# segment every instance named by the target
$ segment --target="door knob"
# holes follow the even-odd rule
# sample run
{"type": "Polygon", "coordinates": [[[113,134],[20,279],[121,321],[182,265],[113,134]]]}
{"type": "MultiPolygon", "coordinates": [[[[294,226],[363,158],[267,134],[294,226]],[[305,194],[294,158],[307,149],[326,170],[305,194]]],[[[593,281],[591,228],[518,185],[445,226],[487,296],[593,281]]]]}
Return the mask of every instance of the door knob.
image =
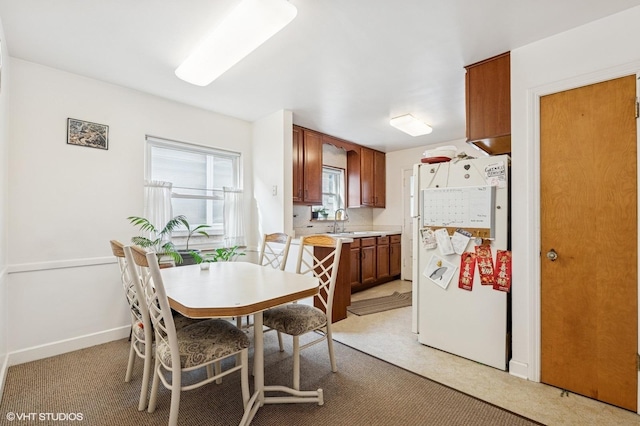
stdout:
{"type": "Polygon", "coordinates": [[[551,250],[547,252],[546,256],[550,261],[554,261],[557,260],[558,256],[557,252],[553,249],[551,249],[551,250]]]}

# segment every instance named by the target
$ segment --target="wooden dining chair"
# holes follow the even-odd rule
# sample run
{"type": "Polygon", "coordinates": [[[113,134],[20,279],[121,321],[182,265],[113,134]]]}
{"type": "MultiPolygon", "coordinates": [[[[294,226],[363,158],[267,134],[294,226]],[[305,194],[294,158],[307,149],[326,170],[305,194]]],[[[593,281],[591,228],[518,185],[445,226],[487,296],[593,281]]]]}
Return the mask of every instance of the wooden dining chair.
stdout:
{"type": "Polygon", "coordinates": [[[291,237],[285,233],[273,233],[264,235],[260,251],[259,260],[259,264],[263,266],[269,266],[275,269],[285,270],[287,260],[291,242],[291,237]]]}
{"type": "Polygon", "coordinates": [[[155,362],[153,379],[148,409],[150,413],[155,411],[160,382],[171,391],[171,402],[169,418],[169,426],[177,426],[181,392],[198,388],[240,370],[243,409],[246,410],[249,399],[248,364],[248,356],[249,338],[230,322],[220,319],[203,320],[178,330],[176,328],[155,253],[142,253],[127,246],[123,249],[129,260],[128,267],[133,274],[135,264],[144,272],[139,283],[139,292],[144,295],[155,334],[155,362]],[[182,384],[182,373],[205,368],[207,374],[203,379],[194,383],[182,384]],[[211,375],[211,367],[217,363],[228,358],[235,359],[235,365],[211,375]],[[171,376],[170,380],[166,378],[167,373],[171,376]]]}
{"type": "MultiPolygon", "coordinates": [[[[291,237],[285,233],[273,233],[269,234],[264,234],[262,241],[258,262],[259,265],[269,267],[276,269],[285,270],[287,260],[291,242],[291,237]]],[[[237,327],[242,328],[247,328],[253,326],[250,322],[250,316],[246,316],[246,325],[242,325],[242,317],[236,318],[237,327]]],[[[279,339],[281,343],[281,338],[279,335],[279,339]]]]}
{"type": "Polygon", "coordinates": [[[150,319],[146,305],[144,302],[144,297],[140,297],[136,287],[136,280],[139,280],[139,270],[132,264],[133,268],[128,268],[128,263],[123,244],[116,240],[111,240],[110,243],[113,253],[117,260],[121,274],[121,280],[130,310],[131,323],[130,344],[130,349],[125,377],[125,382],[130,382],[136,357],[143,359],[143,375],[139,401],[138,410],[141,411],[145,409],[147,405],[147,393],[152,363],[152,353],[153,333],[150,319]]]}
{"type": "MultiPolygon", "coordinates": [[[[135,281],[141,279],[142,270],[136,265],[131,272],[127,266],[129,262],[124,251],[124,245],[115,239],[110,241],[113,254],[117,260],[121,273],[121,280],[130,311],[131,324],[130,343],[130,350],[125,377],[125,382],[130,382],[136,358],[143,359],[143,375],[138,410],[142,412],[147,406],[148,385],[153,362],[153,353],[152,348],[154,337],[152,324],[144,299],[144,295],[140,296],[136,288],[135,281]]],[[[172,312],[176,329],[180,329],[198,322],[202,320],[187,318],[176,312],[172,312]]],[[[132,246],[131,249],[139,252],[142,256],[146,256],[146,251],[138,246],[132,246]]]]}
{"type": "MultiPolygon", "coordinates": [[[[293,336],[293,389],[300,390],[300,351],[323,340],[327,341],[332,372],[337,372],[337,366],[334,355],[331,325],[331,315],[340,257],[343,240],[326,235],[312,235],[301,238],[296,270],[297,274],[311,274],[319,279],[319,294],[316,296],[321,308],[300,303],[291,303],[266,310],[263,314],[264,325],[281,333],[293,336]],[[317,332],[320,336],[300,347],[300,336],[311,332],[317,332]]],[[[280,343],[280,350],[283,351],[283,347],[280,343]]]]}

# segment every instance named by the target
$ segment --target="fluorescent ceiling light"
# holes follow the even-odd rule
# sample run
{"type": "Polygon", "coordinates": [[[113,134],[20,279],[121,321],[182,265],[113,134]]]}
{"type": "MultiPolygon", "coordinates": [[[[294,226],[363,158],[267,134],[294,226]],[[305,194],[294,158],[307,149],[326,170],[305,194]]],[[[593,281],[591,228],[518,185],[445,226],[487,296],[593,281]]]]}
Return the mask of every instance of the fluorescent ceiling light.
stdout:
{"type": "Polygon", "coordinates": [[[292,21],[297,14],[297,8],[286,0],[242,0],[238,6],[208,35],[202,40],[198,46],[176,70],[175,74],[181,79],[195,85],[206,86],[221,75],[292,21]]]}
{"type": "Polygon", "coordinates": [[[427,134],[431,133],[433,129],[425,123],[417,119],[410,114],[406,114],[392,119],[390,121],[390,125],[412,136],[418,136],[427,134]]]}

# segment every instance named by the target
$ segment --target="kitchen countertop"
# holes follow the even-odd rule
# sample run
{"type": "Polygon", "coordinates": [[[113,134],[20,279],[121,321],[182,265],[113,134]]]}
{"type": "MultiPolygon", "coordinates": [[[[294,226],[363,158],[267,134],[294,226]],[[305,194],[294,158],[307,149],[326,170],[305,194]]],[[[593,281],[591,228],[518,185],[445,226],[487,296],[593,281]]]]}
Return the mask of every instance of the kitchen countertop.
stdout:
{"type": "Polygon", "coordinates": [[[401,234],[401,231],[346,231],[348,232],[334,233],[329,233],[326,235],[336,236],[342,238],[358,238],[375,237],[393,235],[401,234]]]}
{"type": "MultiPolygon", "coordinates": [[[[345,231],[347,232],[335,233],[324,233],[324,235],[341,238],[345,243],[349,243],[353,242],[353,238],[380,237],[380,236],[397,235],[401,234],[401,231],[345,231]]],[[[292,244],[299,245],[300,239],[302,236],[293,239],[292,244]]]]}

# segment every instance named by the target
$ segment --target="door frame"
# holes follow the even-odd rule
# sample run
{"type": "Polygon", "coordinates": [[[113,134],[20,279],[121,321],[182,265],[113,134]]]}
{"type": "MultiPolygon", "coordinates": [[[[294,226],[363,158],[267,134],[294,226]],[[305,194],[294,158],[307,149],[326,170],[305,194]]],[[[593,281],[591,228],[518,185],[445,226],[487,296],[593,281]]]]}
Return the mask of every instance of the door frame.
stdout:
{"type": "Polygon", "coordinates": [[[409,259],[408,252],[412,253],[411,259],[413,258],[412,235],[413,229],[411,224],[407,230],[406,220],[408,216],[412,221],[413,213],[409,204],[409,201],[413,194],[410,189],[407,191],[409,182],[406,181],[413,178],[413,167],[410,168],[402,169],[402,203],[403,207],[402,211],[403,216],[402,239],[402,257],[401,278],[402,280],[413,281],[413,266],[409,259]]]}
{"type": "MultiPolygon", "coordinates": [[[[534,246],[526,260],[526,264],[530,265],[530,276],[532,285],[529,286],[529,297],[530,301],[529,322],[530,327],[529,342],[529,363],[528,370],[533,381],[540,382],[541,338],[541,257],[540,182],[540,98],[547,95],[556,93],[635,74],[637,79],[636,88],[636,97],[640,99],[640,62],[633,63],[588,74],[538,87],[528,90],[527,100],[531,126],[528,130],[529,140],[533,141],[530,165],[533,172],[531,189],[532,193],[533,208],[531,212],[531,226],[527,231],[534,246]]],[[[640,123],[637,118],[637,156],[636,160],[640,166],[640,123]]],[[[638,353],[640,353],[640,305],[639,303],[638,324],[638,340],[639,344],[638,353]]],[[[638,378],[638,412],[640,415],[640,372],[638,378]]],[[[640,249],[640,215],[638,215],[638,246],[640,249]]],[[[637,176],[638,188],[640,188],[640,170],[637,176]]],[[[638,282],[638,297],[640,300],[640,276],[638,282]]],[[[637,261],[640,272],[640,254],[637,261]]],[[[638,201],[638,211],[640,211],[640,195],[638,201]]]]}

